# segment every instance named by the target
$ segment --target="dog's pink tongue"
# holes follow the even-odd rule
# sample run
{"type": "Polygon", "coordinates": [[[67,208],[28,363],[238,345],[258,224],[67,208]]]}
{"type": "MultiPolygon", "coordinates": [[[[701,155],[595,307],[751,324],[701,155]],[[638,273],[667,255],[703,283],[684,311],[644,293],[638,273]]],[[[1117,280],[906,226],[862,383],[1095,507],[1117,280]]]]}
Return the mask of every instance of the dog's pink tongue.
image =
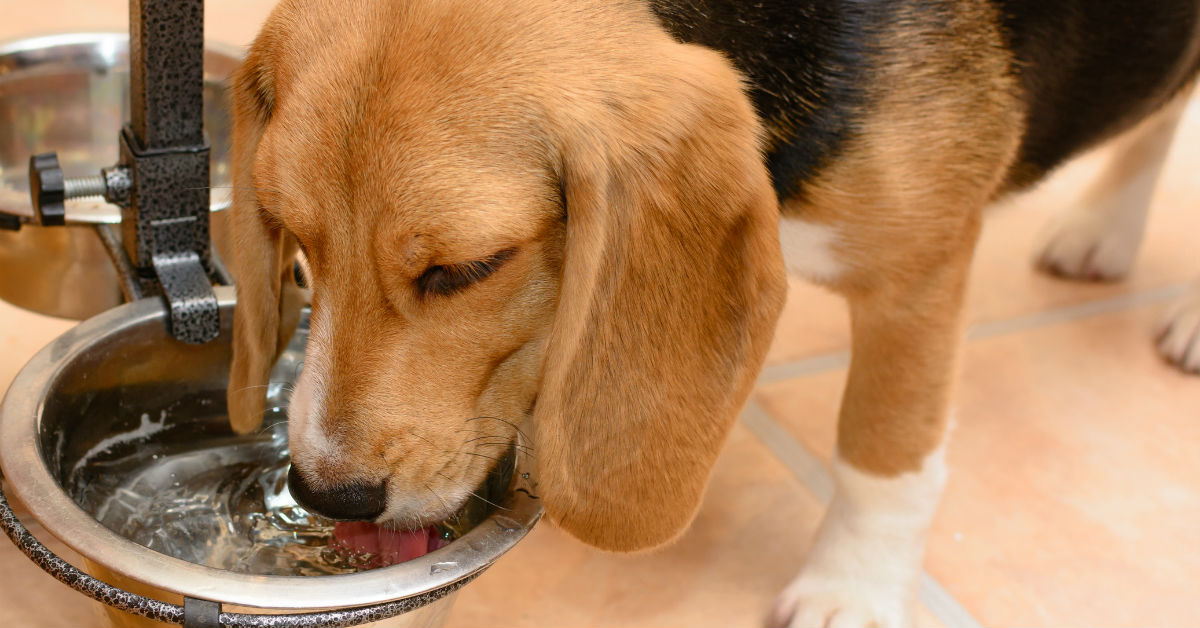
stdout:
{"type": "Polygon", "coordinates": [[[336,522],[334,528],[334,542],[343,549],[358,554],[373,554],[376,558],[372,562],[371,567],[386,566],[404,562],[421,556],[441,546],[440,541],[429,527],[414,531],[388,529],[369,522],[336,522]]]}

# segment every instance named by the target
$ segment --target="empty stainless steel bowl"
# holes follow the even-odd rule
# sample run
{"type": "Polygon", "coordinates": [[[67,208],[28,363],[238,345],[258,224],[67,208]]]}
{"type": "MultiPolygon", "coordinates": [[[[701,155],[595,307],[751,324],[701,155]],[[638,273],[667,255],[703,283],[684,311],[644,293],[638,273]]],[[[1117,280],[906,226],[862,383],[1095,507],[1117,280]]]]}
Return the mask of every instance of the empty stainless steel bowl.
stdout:
{"type": "MultiPolygon", "coordinates": [[[[33,214],[28,189],[28,159],[34,153],[56,151],[66,176],[95,175],[100,168],[114,165],[118,156],[118,133],[129,112],[128,36],[114,33],[80,33],[24,39],[0,45],[0,210],[27,217],[33,214]]],[[[24,226],[18,231],[0,231],[0,299],[43,314],[76,319],[87,318],[122,302],[116,275],[104,249],[90,225],[120,222],[120,209],[99,200],[67,201],[67,227],[24,226]]],[[[228,206],[228,157],[230,122],[224,85],[241,60],[238,49],[210,43],[205,51],[205,125],[212,148],[212,204],[214,211],[228,206]]],[[[219,250],[224,247],[226,224],[215,215],[212,230],[219,250]]]]}

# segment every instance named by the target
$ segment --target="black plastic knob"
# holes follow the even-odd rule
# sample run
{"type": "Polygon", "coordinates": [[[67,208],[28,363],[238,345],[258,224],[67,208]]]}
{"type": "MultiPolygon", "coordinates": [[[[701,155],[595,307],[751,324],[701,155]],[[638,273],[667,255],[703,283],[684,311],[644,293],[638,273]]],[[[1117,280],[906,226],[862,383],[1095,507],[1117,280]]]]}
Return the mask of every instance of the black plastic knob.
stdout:
{"type": "Polygon", "coordinates": [[[31,198],[37,224],[44,226],[61,226],[65,224],[65,186],[64,177],[55,152],[33,155],[30,159],[29,173],[31,198]]]}

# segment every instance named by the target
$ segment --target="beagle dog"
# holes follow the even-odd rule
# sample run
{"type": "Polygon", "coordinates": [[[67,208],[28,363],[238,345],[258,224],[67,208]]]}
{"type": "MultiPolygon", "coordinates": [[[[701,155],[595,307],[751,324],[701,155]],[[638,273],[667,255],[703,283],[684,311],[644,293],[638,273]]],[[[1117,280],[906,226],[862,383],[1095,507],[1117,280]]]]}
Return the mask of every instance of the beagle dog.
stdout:
{"type": "MultiPolygon", "coordinates": [[[[607,550],[634,551],[670,542],[686,528],[698,508],[711,467],[759,372],[786,294],[785,269],[841,292],[851,305],[853,356],[837,428],[836,494],[800,575],[781,595],[772,620],[777,625],[903,625],[920,568],[926,533],[946,476],[942,455],[962,332],[965,283],[985,207],[1032,184],[1074,153],[1118,134],[1124,144],[1099,188],[1048,237],[1041,262],[1060,275],[1109,279],[1128,271],[1140,239],[1149,194],[1200,61],[1198,0],[413,0],[283,0],[270,17],[235,78],[234,209],[238,301],[228,407],[235,430],[255,430],[263,415],[262,383],[295,322],[299,302],[291,264],[299,249],[311,270],[311,331],[306,362],[288,411],[294,483],[324,515],[419,527],[452,514],[507,447],[534,454],[548,517],[579,540],[607,550]]],[[[1186,369],[1200,370],[1200,288],[1162,331],[1162,352],[1186,369]]]]}

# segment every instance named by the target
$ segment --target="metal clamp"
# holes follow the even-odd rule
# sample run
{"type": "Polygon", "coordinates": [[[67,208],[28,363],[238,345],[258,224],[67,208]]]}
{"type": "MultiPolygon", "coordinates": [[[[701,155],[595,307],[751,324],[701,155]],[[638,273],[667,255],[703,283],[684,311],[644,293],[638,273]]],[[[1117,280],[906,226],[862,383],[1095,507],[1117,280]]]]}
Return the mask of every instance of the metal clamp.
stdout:
{"type": "MultiPolygon", "coordinates": [[[[130,122],[120,131],[120,164],[89,177],[65,178],[55,153],[34,155],[30,163],[30,184],[36,224],[43,226],[65,225],[64,200],[97,196],[122,207],[122,231],[119,239],[127,262],[118,259],[115,233],[101,232],[102,239],[123,275],[122,287],[124,295],[163,295],[170,306],[169,331],[175,339],[196,345],[216,338],[219,330],[218,306],[211,282],[228,283],[228,272],[212,257],[209,227],[209,145],[203,126],[203,0],[130,0],[130,122]]],[[[0,227],[20,229],[20,219],[0,218],[0,227]]]]}
{"type": "Polygon", "coordinates": [[[183,607],[183,628],[220,628],[221,603],[189,597],[185,597],[183,607]]]}
{"type": "Polygon", "coordinates": [[[152,149],[144,148],[130,126],[121,133],[121,165],[131,173],[134,182],[127,206],[123,207],[122,228],[125,251],[143,281],[143,293],[161,293],[169,304],[170,315],[168,327],[173,337],[186,343],[199,344],[215,339],[219,332],[219,310],[210,277],[212,273],[208,217],[209,146],[207,142],[197,145],[152,149]]]}
{"type": "MultiPolygon", "coordinates": [[[[56,152],[31,155],[29,170],[31,204],[34,210],[33,223],[39,226],[65,226],[65,201],[75,199],[102,198],[108,202],[123,206],[127,206],[133,183],[128,169],[119,166],[103,169],[100,175],[80,177],[66,177],[62,170],[56,152]]],[[[15,220],[13,229],[20,229],[19,217],[12,216],[15,220]]],[[[10,215],[0,213],[0,218],[10,215]]]]}

